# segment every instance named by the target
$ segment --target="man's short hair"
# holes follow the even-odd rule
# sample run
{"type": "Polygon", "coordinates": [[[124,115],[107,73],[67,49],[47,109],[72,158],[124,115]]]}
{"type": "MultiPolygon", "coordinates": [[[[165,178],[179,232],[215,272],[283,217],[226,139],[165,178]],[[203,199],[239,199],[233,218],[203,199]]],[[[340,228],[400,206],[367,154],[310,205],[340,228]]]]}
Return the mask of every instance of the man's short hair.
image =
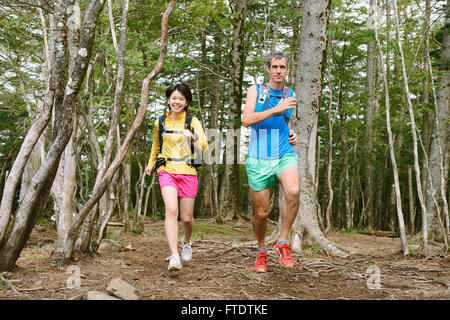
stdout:
{"type": "Polygon", "coordinates": [[[289,69],[289,57],[283,52],[275,52],[271,54],[270,54],[267,61],[267,67],[270,68],[272,60],[275,59],[282,59],[284,58],[286,62],[286,65],[289,69]]]}

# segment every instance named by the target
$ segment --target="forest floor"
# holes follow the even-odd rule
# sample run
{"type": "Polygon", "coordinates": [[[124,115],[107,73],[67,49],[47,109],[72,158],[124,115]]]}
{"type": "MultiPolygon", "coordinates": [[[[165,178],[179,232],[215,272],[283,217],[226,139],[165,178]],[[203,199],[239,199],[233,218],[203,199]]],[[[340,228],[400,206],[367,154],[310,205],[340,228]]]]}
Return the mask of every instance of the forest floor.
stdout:
{"type": "MultiPolygon", "coordinates": [[[[396,238],[381,237],[332,231],[327,238],[352,254],[347,259],[332,257],[319,250],[307,248],[300,254],[295,254],[296,262],[294,268],[286,269],[280,266],[273,249],[269,249],[268,273],[253,273],[253,266],[256,255],[255,246],[242,244],[253,239],[250,221],[233,221],[218,225],[205,220],[196,220],[193,238],[193,260],[177,272],[168,272],[166,258],[169,254],[164,232],[164,221],[146,220],[144,233],[122,232],[120,227],[108,227],[108,237],[120,241],[123,248],[130,245],[133,249],[119,252],[104,252],[93,255],[78,255],[71,263],[79,268],[81,276],[79,288],[68,288],[68,265],[60,266],[52,262],[53,243],[57,235],[51,226],[39,227],[40,231],[34,230],[13,271],[0,273],[6,279],[14,286],[15,292],[0,282],[0,300],[11,300],[86,299],[88,291],[95,290],[104,292],[112,278],[121,278],[136,288],[141,300],[176,300],[180,299],[203,300],[289,299],[316,300],[328,300],[332,299],[355,300],[377,299],[386,300],[437,299],[450,300],[450,255],[436,250],[435,254],[425,257],[416,254],[405,256],[400,252],[400,240],[396,238]],[[376,286],[373,270],[379,270],[380,284],[376,286]]],[[[275,227],[271,223],[269,230],[275,227]]]]}

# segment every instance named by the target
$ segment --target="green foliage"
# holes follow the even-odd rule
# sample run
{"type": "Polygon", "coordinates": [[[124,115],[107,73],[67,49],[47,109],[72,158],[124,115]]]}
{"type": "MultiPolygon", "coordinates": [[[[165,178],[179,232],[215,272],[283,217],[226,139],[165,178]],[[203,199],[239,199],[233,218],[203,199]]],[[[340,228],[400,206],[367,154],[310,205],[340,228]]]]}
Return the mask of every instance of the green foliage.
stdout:
{"type": "Polygon", "coordinates": [[[357,234],[358,232],[357,230],[352,228],[348,229],[342,228],[340,231],[344,233],[351,234],[357,234]]]}
{"type": "MultiPolygon", "coordinates": [[[[387,134],[384,89],[379,68],[377,69],[375,94],[379,105],[374,117],[374,146],[370,153],[365,152],[365,115],[368,90],[366,76],[368,42],[375,40],[373,31],[366,27],[367,6],[360,6],[353,1],[341,0],[332,2],[333,9],[329,24],[328,32],[330,39],[327,53],[331,66],[325,65],[324,74],[324,89],[322,94],[318,133],[321,138],[319,189],[319,202],[327,201],[328,193],[326,175],[329,146],[328,109],[331,97],[333,101],[332,109],[333,129],[333,165],[332,180],[334,192],[333,214],[336,227],[341,228],[343,221],[342,213],[345,209],[343,176],[344,168],[343,148],[346,146],[348,164],[352,188],[356,185],[359,193],[364,191],[364,165],[368,162],[374,171],[375,183],[386,183],[392,176],[387,134]],[[331,82],[334,96],[329,96],[327,68],[331,68],[331,82]],[[339,86],[341,84],[342,96],[339,96],[339,86]],[[343,131],[346,137],[344,145],[343,131]]],[[[377,28],[385,61],[388,68],[388,80],[391,110],[391,125],[395,140],[395,149],[404,206],[407,209],[407,167],[413,164],[413,142],[405,98],[401,68],[393,16],[391,10],[391,24],[386,26],[384,18],[377,28]]],[[[432,112],[434,106],[430,82],[428,91],[429,101],[426,105],[423,101],[425,80],[429,78],[429,73],[423,63],[424,55],[424,17],[417,5],[424,7],[424,3],[420,1],[415,3],[399,3],[399,11],[406,14],[400,14],[400,25],[409,83],[416,123],[420,133],[424,124],[424,112],[432,112]]],[[[437,43],[442,39],[440,22],[439,18],[431,29],[430,49],[435,78],[439,76],[440,50],[437,43]]],[[[377,186],[378,196],[383,199],[382,208],[377,208],[383,218],[379,220],[384,227],[390,211],[387,197],[394,197],[389,186],[377,186]]],[[[362,210],[366,199],[357,196],[355,206],[357,212],[362,210]]],[[[419,158],[424,156],[419,144],[419,158]]],[[[358,223],[359,215],[355,215],[354,223],[358,223]]],[[[375,57],[378,51],[375,43],[375,57]]],[[[375,59],[377,67],[380,62],[375,59]]],[[[441,14],[440,8],[435,11],[441,14]]]]}
{"type": "Polygon", "coordinates": [[[134,226],[131,231],[136,234],[141,234],[143,231],[144,230],[143,227],[138,225],[139,226],[134,226]]]}
{"type": "Polygon", "coordinates": [[[158,210],[157,215],[157,219],[161,220],[165,220],[165,212],[159,212],[158,210]]]}
{"type": "Polygon", "coordinates": [[[419,255],[418,251],[416,250],[414,246],[410,245],[408,245],[408,249],[411,256],[416,257],[419,255]]]}
{"type": "Polygon", "coordinates": [[[0,287],[7,289],[11,289],[10,285],[4,281],[1,277],[0,280],[0,287]]]}
{"type": "Polygon", "coordinates": [[[0,142],[0,196],[3,189],[5,173],[10,170],[13,162],[16,157],[32,117],[27,109],[27,103],[32,112],[36,106],[32,96],[39,87],[39,77],[41,58],[41,47],[42,39],[37,31],[39,27],[39,19],[33,19],[33,10],[21,8],[8,8],[0,16],[0,142]]]}
{"type": "MultiPolygon", "coordinates": [[[[344,151],[346,151],[354,202],[355,217],[359,218],[365,204],[362,194],[364,179],[364,163],[370,163],[375,176],[385,183],[392,175],[386,129],[385,95],[379,69],[376,76],[376,95],[379,107],[374,117],[374,147],[368,154],[365,150],[365,115],[368,91],[366,75],[367,61],[367,44],[375,39],[374,32],[367,27],[367,3],[344,0],[334,0],[332,4],[328,30],[329,43],[326,54],[331,65],[323,64],[323,87],[319,116],[318,131],[321,141],[318,192],[322,212],[328,196],[326,170],[329,146],[328,129],[328,105],[332,100],[333,138],[333,169],[331,178],[335,195],[332,211],[332,224],[340,230],[342,226],[343,194],[344,151]],[[332,97],[327,87],[330,80],[333,91],[332,97]],[[331,80],[327,75],[328,66],[331,71],[331,80]]],[[[154,121],[166,110],[165,89],[173,83],[183,81],[190,85],[194,94],[190,112],[204,120],[207,127],[211,127],[213,115],[217,117],[220,131],[242,120],[230,118],[230,57],[234,12],[228,1],[198,0],[179,0],[169,20],[169,48],[163,69],[150,87],[146,118],[136,135],[125,161],[131,165],[130,206],[134,211],[142,167],[147,163],[154,134],[154,121]]],[[[45,84],[40,78],[43,61],[43,37],[38,10],[33,7],[13,7],[2,5],[0,19],[0,161],[1,165],[0,190],[2,190],[6,172],[10,169],[33,118],[38,98],[42,97],[45,84]]],[[[116,84],[118,63],[112,40],[107,10],[104,10],[99,23],[91,61],[93,70],[89,88],[81,87],[77,111],[81,134],[78,140],[78,165],[82,172],[77,172],[77,189],[76,200],[80,206],[89,198],[97,175],[97,161],[85,124],[85,118],[91,106],[94,134],[102,153],[106,145],[116,84]]],[[[267,79],[265,61],[274,44],[277,50],[286,51],[292,59],[289,85],[294,88],[302,15],[301,0],[265,1],[248,1],[244,31],[244,70],[239,70],[242,74],[243,105],[248,86],[267,79]],[[274,38],[277,19],[279,23],[277,43],[274,38]]],[[[140,103],[142,81],[153,68],[160,54],[161,13],[167,8],[168,0],[150,0],[146,1],[130,1],[125,62],[125,79],[121,101],[120,128],[121,143],[132,124],[140,103]]],[[[390,25],[382,24],[378,29],[384,57],[388,66],[392,129],[396,139],[402,138],[402,145],[396,145],[402,192],[407,193],[407,167],[413,163],[411,130],[405,103],[398,49],[392,21],[390,25]]],[[[423,6],[423,1],[399,2],[400,18],[410,89],[414,95],[413,104],[419,132],[423,130],[422,116],[427,112],[432,116],[435,107],[430,88],[428,104],[424,102],[423,84],[429,76],[424,64],[424,18],[417,5],[423,6]]],[[[444,27],[442,16],[430,29],[430,52],[436,80],[448,65],[440,58],[444,27]]],[[[239,166],[241,207],[245,210],[249,203],[247,176],[244,165],[239,166]]],[[[154,186],[156,202],[150,194],[149,208],[154,207],[158,219],[164,220],[164,207],[157,181],[154,186]]],[[[117,37],[119,42],[122,19],[122,1],[113,1],[113,14],[117,37]]],[[[195,216],[201,216],[203,194],[199,193],[196,204],[195,216]]],[[[389,185],[376,195],[387,203],[389,185]]],[[[432,9],[436,16],[443,12],[440,4],[432,9]]],[[[198,236],[223,230],[200,230],[198,236]]],[[[199,172],[200,182],[207,174],[203,167],[199,172]]],[[[218,177],[222,179],[224,166],[220,164],[218,177]]],[[[86,9],[89,1],[81,1],[82,11],[86,9]]],[[[147,177],[145,182],[146,191],[152,180],[147,177]]],[[[386,208],[379,208],[385,220],[386,208]]],[[[122,166],[116,173],[121,176],[123,172],[122,166]]],[[[355,233],[354,228],[342,232],[355,233]]],[[[113,155],[118,151],[116,142],[113,155]]],[[[48,13],[43,12],[48,23],[48,13]]],[[[421,162],[424,154],[420,150],[421,162]]],[[[48,137],[52,134],[50,126],[48,137]]]]}
{"type": "MultiPolygon", "coordinates": [[[[209,236],[219,234],[217,235],[222,235],[231,236],[235,235],[236,231],[230,229],[225,226],[221,225],[216,225],[208,224],[196,223],[195,225],[194,232],[192,236],[194,239],[205,238],[209,236]]],[[[238,237],[234,237],[232,241],[240,241],[238,237]]],[[[181,229],[180,232],[182,232],[181,229]]]]}
{"type": "Polygon", "coordinates": [[[323,253],[324,251],[322,249],[314,247],[315,246],[311,246],[310,249],[313,253],[323,253]]]}
{"type": "Polygon", "coordinates": [[[108,231],[105,237],[105,239],[107,239],[117,241],[119,240],[115,233],[113,232],[115,231],[110,230],[112,231],[108,231]]]}

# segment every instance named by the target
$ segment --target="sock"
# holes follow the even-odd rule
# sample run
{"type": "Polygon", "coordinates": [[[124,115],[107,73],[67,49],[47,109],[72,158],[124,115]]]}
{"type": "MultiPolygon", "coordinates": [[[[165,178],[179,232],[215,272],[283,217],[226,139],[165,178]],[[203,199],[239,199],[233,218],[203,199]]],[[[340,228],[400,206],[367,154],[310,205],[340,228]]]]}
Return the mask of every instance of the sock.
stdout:
{"type": "Polygon", "coordinates": [[[265,253],[266,251],[266,249],[259,249],[258,247],[258,251],[262,253],[265,253]]]}
{"type": "Polygon", "coordinates": [[[279,238],[278,243],[281,244],[286,244],[289,242],[286,240],[280,240],[279,238]]]}

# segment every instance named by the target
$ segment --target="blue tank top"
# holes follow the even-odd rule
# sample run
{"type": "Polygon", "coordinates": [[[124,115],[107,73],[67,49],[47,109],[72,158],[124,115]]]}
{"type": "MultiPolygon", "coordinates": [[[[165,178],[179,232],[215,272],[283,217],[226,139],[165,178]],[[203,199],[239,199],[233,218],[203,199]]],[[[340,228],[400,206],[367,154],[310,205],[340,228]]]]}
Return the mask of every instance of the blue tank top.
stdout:
{"type": "MultiPolygon", "coordinates": [[[[250,141],[249,140],[248,156],[253,158],[264,159],[278,159],[289,153],[295,153],[295,151],[289,142],[289,127],[283,114],[272,116],[265,120],[255,125],[251,126],[250,141]]],[[[266,109],[274,108],[282,98],[283,94],[283,90],[275,90],[269,87],[270,89],[270,97],[266,109]]],[[[261,86],[256,83],[257,95],[257,102],[255,108],[255,112],[263,112],[266,101],[260,103],[260,92],[261,86]]],[[[285,113],[289,120],[292,116],[293,109],[289,109],[286,113],[285,113]]],[[[293,90],[289,89],[290,96],[293,96],[293,90]]]]}

